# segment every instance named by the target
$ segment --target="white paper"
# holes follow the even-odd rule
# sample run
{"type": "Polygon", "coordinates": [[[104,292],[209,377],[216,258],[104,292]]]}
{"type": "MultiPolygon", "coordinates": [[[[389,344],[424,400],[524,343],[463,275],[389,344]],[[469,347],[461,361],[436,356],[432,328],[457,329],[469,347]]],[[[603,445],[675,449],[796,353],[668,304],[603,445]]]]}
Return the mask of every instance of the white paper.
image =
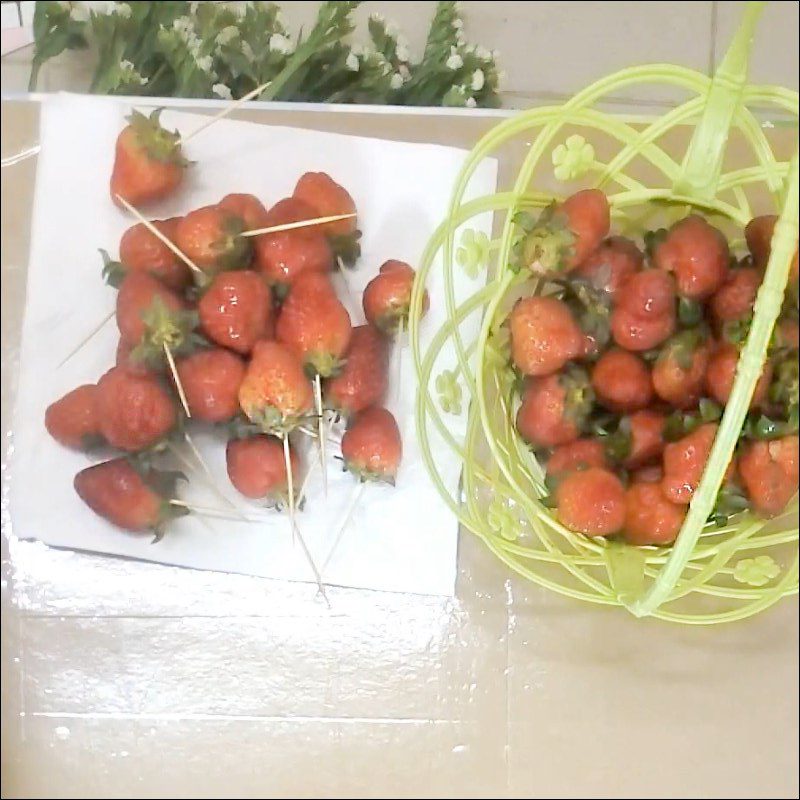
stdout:
{"type": "MultiPolygon", "coordinates": [[[[18,393],[15,413],[10,505],[14,535],[60,546],[185,566],[302,581],[313,579],[299,546],[293,544],[286,515],[260,509],[237,495],[226,479],[223,436],[190,429],[224,494],[250,514],[259,513],[265,520],[256,524],[189,516],[173,523],[163,541],[152,545],[150,537],[122,532],[92,513],[79,499],[72,488],[73,475],[90,463],[89,456],[62,448],[48,436],[42,423],[46,406],[77,385],[94,381],[113,364],[118,333],[112,320],[60,369],[60,361],[113,309],[115,292],[100,281],[100,246],[115,254],[120,235],[134,221],[111,204],[108,192],[114,142],[129,108],[105,99],[60,95],[48,99],[42,106],[41,135],[18,393]]],[[[176,197],[149,211],[153,217],[168,217],[216,201],[229,192],[253,192],[268,206],[290,193],[303,171],[326,171],[347,188],[356,200],[362,237],[362,259],[348,278],[353,295],[353,325],[362,323],[359,295],[382,262],[393,257],[416,264],[434,228],[444,219],[453,183],[466,153],[437,145],[412,144],[223,120],[189,142],[186,155],[197,162],[176,197]]],[[[416,383],[410,352],[405,348],[400,393],[390,387],[388,406],[398,418],[404,451],[396,488],[368,484],[323,578],[334,585],[428,594],[453,594],[456,574],[457,522],[429,479],[416,442],[413,411],[416,383]]],[[[327,500],[323,496],[318,467],[297,522],[318,564],[324,562],[357,484],[333,457],[337,448],[330,446],[327,500]]],[[[421,336],[423,348],[446,318],[441,274],[434,269],[428,286],[432,303],[421,336]]],[[[495,192],[497,162],[485,161],[471,182],[466,200],[495,192]]],[[[195,475],[180,495],[217,510],[227,508],[195,475]]],[[[445,449],[437,458],[449,489],[456,490],[461,467],[456,456],[445,449]]],[[[166,110],[161,120],[169,127],[189,132],[204,118],[166,110]]],[[[457,302],[475,292],[476,282],[461,274],[454,286],[457,302]]],[[[465,427],[465,415],[448,417],[453,434],[460,438],[465,427]]],[[[490,234],[491,214],[473,220],[469,226],[490,234]]],[[[443,366],[455,366],[455,353],[445,349],[440,360],[443,366]]]]}

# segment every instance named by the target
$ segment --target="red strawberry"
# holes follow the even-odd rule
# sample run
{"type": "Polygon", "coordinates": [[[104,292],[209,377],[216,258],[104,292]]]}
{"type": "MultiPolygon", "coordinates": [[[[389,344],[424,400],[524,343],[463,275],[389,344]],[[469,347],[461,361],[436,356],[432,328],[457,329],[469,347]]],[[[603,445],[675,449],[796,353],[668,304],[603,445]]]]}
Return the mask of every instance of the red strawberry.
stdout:
{"type": "Polygon", "coordinates": [[[337,376],[328,379],[325,386],[327,403],[335,410],[346,415],[354,414],[380,402],[386,390],[388,382],[388,351],[385,340],[372,325],[364,325],[353,328],[350,344],[345,359],[343,368],[337,376]]]}
{"type": "Polygon", "coordinates": [[[281,435],[293,429],[311,411],[313,404],[313,392],[300,361],[294,353],[282,344],[270,341],[261,341],[256,343],[239,392],[240,407],[246,416],[266,433],[281,435]]]}
{"type": "Polygon", "coordinates": [[[393,415],[384,408],[373,406],[355,416],[342,438],[341,449],[346,469],[350,470],[362,480],[376,480],[394,484],[402,453],[402,446],[399,429],[393,415]]]}
{"type": "Polygon", "coordinates": [[[240,218],[243,222],[245,230],[254,230],[267,226],[267,210],[258,198],[251,194],[241,193],[227,194],[218,204],[218,207],[240,218]]]}
{"type": "Polygon", "coordinates": [[[198,302],[200,324],[205,335],[216,343],[242,354],[249,353],[257,341],[267,337],[271,326],[272,310],[271,292],[261,277],[255,272],[240,270],[217,274],[198,302]]]}
{"type": "Polygon", "coordinates": [[[653,395],[653,388],[649,369],[643,360],[634,354],[624,350],[613,348],[603,354],[592,369],[592,385],[599,402],[612,411],[621,412],[632,412],[646,407],[651,402],[653,395]]]}
{"type": "Polygon", "coordinates": [[[534,296],[520,299],[513,308],[509,320],[512,362],[523,374],[536,377],[552,374],[560,369],[569,361],[583,355],[585,347],[585,337],[567,304],[555,298],[534,296]]]}
{"type": "Polygon", "coordinates": [[[556,447],[546,462],[546,470],[548,475],[560,475],[574,471],[594,467],[607,468],[608,462],[603,445],[599,440],[584,438],[556,447]]]}
{"type": "Polygon", "coordinates": [[[575,441],[579,436],[583,425],[592,407],[593,395],[586,374],[581,370],[576,369],[564,374],[556,374],[534,379],[527,382],[516,418],[516,427],[522,439],[535,447],[551,448],[575,441]]]}
{"type": "Polygon", "coordinates": [[[743,320],[752,312],[756,296],[762,281],[762,275],[760,271],[754,268],[738,268],[729,271],[726,281],[711,299],[710,304],[710,309],[716,323],[720,327],[727,323],[743,320]]]}
{"type": "MultiPolygon", "coordinates": [[[[265,499],[282,503],[288,500],[288,482],[283,445],[279,439],[271,436],[258,435],[244,439],[234,439],[229,441],[226,448],[226,462],[228,475],[234,487],[243,495],[252,499],[265,499]]],[[[292,472],[293,486],[295,492],[299,482],[299,463],[294,449],[290,448],[290,460],[292,472]]]]}
{"type": "MultiPolygon", "coordinates": [[[[347,190],[333,180],[326,172],[308,172],[300,177],[294,190],[293,197],[303,201],[313,208],[317,216],[321,217],[355,213],[356,209],[355,202],[347,190]]],[[[348,219],[327,223],[317,228],[329,236],[341,236],[355,233],[357,226],[357,219],[353,217],[348,219]]]]}
{"type": "MultiPolygon", "coordinates": [[[[745,228],[745,235],[746,241],[756,267],[762,271],[766,268],[771,251],[771,243],[775,225],[778,219],[777,215],[765,215],[751,220],[745,228]]],[[[796,282],[798,278],[798,255],[797,250],[790,266],[790,281],[796,282]]]]}
{"type": "MultiPolygon", "coordinates": [[[[732,343],[723,342],[719,344],[710,357],[705,377],[705,383],[708,394],[721,405],[726,405],[732,389],[737,370],[740,352],[732,343]]],[[[772,365],[767,362],[757,383],[750,404],[751,408],[761,406],[766,401],[772,376],[772,365]]]]}
{"type": "Polygon", "coordinates": [[[74,487],[78,495],[95,513],[121,528],[133,532],[153,531],[160,539],[165,523],[170,519],[185,512],[169,503],[177,475],[152,471],[143,476],[124,458],[118,458],[86,468],[74,477],[74,487]]]}
{"type": "Polygon", "coordinates": [[[598,189],[587,189],[576,193],[559,205],[554,204],[545,209],[537,221],[527,214],[518,215],[517,221],[526,233],[516,250],[519,263],[537,274],[550,274],[556,272],[568,272],[575,268],[596,249],[609,232],[610,224],[610,211],[606,195],[598,189]]]}
{"type": "MultiPolygon", "coordinates": [[[[411,297],[416,273],[407,263],[396,260],[389,260],[381,266],[378,274],[367,285],[363,293],[362,304],[367,321],[383,332],[390,334],[394,333],[402,322],[405,329],[407,329],[411,297]]],[[[429,303],[427,291],[424,291],[422,303],[422,314],[426,313],[429,303]]]]}
{"type": "Polygon", "coordinates": [[[176,407],[168,391],[153,376],[133,374],[120,367],[114,367],[103,375],[97,385],[97,410],[101,432],[109,444],[122,450],[136,452],[149,448],[163,440],[174,427],[177,421],[176,407]]]}
{"type": "Polygon", "coordinates": [[[115,365],[135,374],[144,375],[153,373],[153,369],[142,361],[137,359],[134,355],[135,346],[131,345],[124,339],[120,337],[117,347],[115,361],[115,365]]]}
{"type": "MultiPolygon", "coordinates": [[[[332,250],[324,233],[315,226],[261,235],[255,238],[254,244],[256,265],[270,284],[274,284],[281,294],[302,272],[329,272],[333,264],[332,250]]],[[[300,199],[287,198],[278,202],[268,213],[264,227],[271,227],[314,218],[318,216],[313,208],[300,199]]]]}
{"type": "Polygon", "coordinates": [[[727,241],[722,233],[700,216],[690,215],[672,226],[663,240],[654,249],[653,260],[656,267],[674,274],[679,295],[690,299],[703,300],[713,295],[724,283],[728,273],[730,256],[727,241]]]}
{"type": "Polygon", "coordinates": [[[593,467],[586,470],[571,472],[559,482],[555,492],[558,519],[568,529],[590,536],[607,536],[619,532],[625,521],[625,490],[619,478],[613,473],[605,469],[593,467]]]}
{"type": "Polygon", "coordinates": [[[712,349],[711,342],[695,329],[691,329],[682,332],[671,339],[661,352],[653,368],[652,374],[653,386],[658,397],[675,407],[681,409],[691,408],[697,404],[703,394],[707,369],[712,349]]]}
{"type": "Polygon", "coordinates": [[[346,309],[339,300],[327,275],[315,271],[298,276],[293,284],[287,297],[282,306],[276,325],[276,339],[294,351],[311,373],[326,377],[336,374],[342,366],[342,359],[348,348],[352,332],[350,319],[346,309]]]}
{"type": "Polygon", "coordinates": [[[246,268],[250,263],[252,254],[252,246],[249,239],[240,235],[245,228],[245,224],[241,217],[219,206],[206,206],[190,212],[179,221],[175,235],[177,247],[201,269],[211,273],[221,270],[246,268]]]}
{"type": "Polygon", "coordinates": [[[664,447],[663,433],[666,421],[665,415],[657,411],[645,409],[634,413],[619,425],[623,435],[627,435],[627,443],[626,452],[622,460],[623,467],[627,469],[638,469],[655,461],[661,457],[664,447]]]}
{"type": "MultiPolygon", "coordinates": [[[[119,249],[121,279],[127,271],[139,271],[146,272],[158,279],[167,287],[176,291],[183,291],[191,283],[191,274],[187,265],[142,223],[137,223],[126,230],[120,240],[119,249]]],[[[173,218],[166,220],[155,220],[151,222],[165,237],[174,242],[179,218],[173,218]]],[[[112,274],[106,279],[113,285],[117,285],[112,274]]]]}
{"type": "Polygon", "coordinates": [[[663,456],[664,476],[661,486],[665,496],[671,502],[683,505],[689,505],[700,482],[716,435],[717,424],[707,423],[677,441],[666,445],[663,456]]]}
{"type": "Polygon", "coordinates": [[[643,262],[643,254],[632,240],[619,236],[612,236],[607,239],[580,264],[575,271],[575,275],[589,281],[594,288],[605,291],[613,297],[629,277],[641,269],[643,262]]]}
{"type": "Polygon", "coordinates": [[[799,444],[797,434],[766,442],[755,441],[748,444],[739,458],[739,473],[754,508],[765,516],[775,516],[781,513],[798,490],[798,460],[799,444]]]}
{"type": "Polygon", "coordinates": [[[97,387],[93,383],[77,387],[50,405],[45,412],[45,426],[49,434],[60,443],[65,446],[78,449],[89,449],[102,440],[97,409],[97,387]]]}
{"type": "Polygon", "coordinates": [[[245,365],[240,357],[222,348],[201,350],[176,362],[177,370],[188,404],[193,419],[215,423],[233,418],[239,411],[238,392],[245,373],[245,365]]]}
{"type": "Polygon", "coordinates": [[[622,348],[633,351],[644,351],[655,347],[666,339],[674,332],[676,324],[675,291],[674,282],[671,276],[662,271],[650,269],[632,275],[619,290],[615,298],[616,302],[611,318],[611,328],[614,340],[622,348]]]}
{"type": "Polygon", "coordinates": [[[156,301],[160,301],[167,312],[179,312],[185,309],[186,304],[180,297],[146,272],[130,272],[122,282],[116,299],[116,321],[122,339],[127,343],[134,346],[141,342],[147,332],[147,325],[145,321],[146,312],[153,307],[156,301]]]}
{"type": "Polygon", "coordinates": [[[653,482],[639,482],[634,484],[626,491],[626,514],[623,535],[626,541],[635,545],[666,545],[672,543],[677,537],[686,515],[686,509],[682,506],[672,503],[664,497],[658,484],[653,482]]]}
{"type": "Polygon", "coordinates": [[[130,124],[121,131],[116,142],[115,157],[110,186],[112,200],[117,203],[117,194],[134,206],[142,206],[163,199],[172,193],[182,181],[187,162],[182,156],[178,133],[165,130],[159,123],[160,108],[147,117],[135,110],[128,118],[130,124]]]}

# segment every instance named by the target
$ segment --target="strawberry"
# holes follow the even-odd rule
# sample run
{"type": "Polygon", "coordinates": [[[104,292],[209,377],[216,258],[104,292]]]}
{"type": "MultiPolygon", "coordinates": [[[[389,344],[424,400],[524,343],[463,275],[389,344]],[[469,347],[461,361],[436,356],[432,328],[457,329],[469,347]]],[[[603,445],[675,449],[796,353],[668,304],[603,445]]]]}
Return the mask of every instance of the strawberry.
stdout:
{"type": "Polygon", "coordinates": [[[267,337],[271,327],[272,313],[272,302],[270,289],[257,273],[243,270],[217,274],[201,296],[198,305],[199,320],[203,333],[214,342],[243,354],[249,353],[257,341],[267,337]]]}
{"type": "Polygon", "coordinates": [[[134,374],[120,367],[114,367],[103,375],[98,383],[96,400],[100,431],[109,444],[124,451],[135,452],[147,449],[161,442],[177,424],[177,411],[171,395],[154,376],[134,374]]]}
{"type": "Polygon", "coordinates": [[[556,447],[546,462],[546,470],[548,475],[562,475],[569,472],[594,467],[606,468],[608,463],[603,445],[599,440],[584,438],[556,447]]]}
{"type": "Polygon", "coordinates": [[[135,374],[143,375],[152,373],[154,369],[140,360],[137,360],[133,355],[136,348],[124,339],[120,338],[117,346],[115,360],[115,366],[124,368],[125,370],[135,374]]]}
{"type": "Polygon", "coordinates": [[[118,204],[117,194],[134,206],[143,206],[165,198],[173,192],[181,182],[188,163],[181,154],[180,138],[178,132],[169,132],[160,125],[159,118],[162,109],[156,109],[148,118],[136,110],[127,118],[129,123],[117,137],[114,164],[110,183],[111,199],[118,204]]]}
{"type": "MultiPolygon", "coordinates": [[[[226,449],[226,462],[229,479],[235,488],[243,495],[251,499],[274,501],[282,505],[288,501],[288,479],[282,442],[274,436],[257,435],[243,439],[233,439],[228,442],[226,449]]],[[[298,459],[294,449],[290,447],[290,460],[294,488],[299,485],[299,468],[298,459]]]]}
{"type": "Polygon", "coordinates": [[[792,435],[770,441],[755,441],[748,444],[743,451],[739,459],[739,474],[753,506],[759,513],[771,517],[781,513],[798,490],[798,449],[800,445],[797,435],[792,435]]]}
{"type": "Polygon", "coordinates": [[[142,474],[125,458],[118,458],[85,468],[74,477],[74,488],[82,500],[97,514],[118,527],[131,532],[154,531],[158,540],[163,534],[163,527],[172,518],[187,513],[184,509],[171,505],[169,501],[174,493],[174,484],[180,476],[176,473],[162,473],[152,470],[142,474]]]}
{"type": "MultiPolygon", "coordinates": [[[[333,254],[325,234],[315,226],[261,235],[254,238],[255,264],[270,284],[274,285],[279,296],[285,293],[288,287],[302,272],[329,272],[333,264],[333,254]]],[[[314,218],[318,215],[306,202],[296,198],[285,198],[277,203],[268,213],[264,227],[271,227],[314,218]]]]}
{"type": "MultiPolygon", "coordinates": [[[[411,297],[416,273],[407,263],[396,260],[388,260],[380,267],[379,272],[367,285],[363,293],[362,302],[366,319],[384,333],[391,334],[398,330],[400,323],[407,331],[411,297]]],[[[424,290],[422,304],[422,313],[425,314],[429,306],[428,293],[424,290]]]]}
{"type": "Polygon", "coordinates": [[[218,203],[218,207],[240,218],[243,222],[244,230],[253,230],[266,227],[268,214],[267,210],[258,198],[251,194],[241,193],[233,193],[227,195],[218,203]]]}
{"type": "Polygon", "coordinates": [[[361,481],[370,480],[382,481],[394,485],[402,453],[402,446],[399,429],[393,415],[384,408],[373,406],[356,415],[342,437],[341,450],[346,469],[354,473],[361,481]]]}
{"type": "Polygon", "coordinates": [[[245,365],[240,357],[222,348],[215,348],[199,351],[176,362],[177,370],[188,404],[193,419],[214,423],[232,419],[239,412],[238,392],[245,373],[245,365]]]}
{"type": "Polygon", "coordinates": [[[625,413],[639,410],[649,405],[653,396],[653,388],[649,369],[643,360],[634,354],[624,350],[613,348],[604,353],[596,363],[592,371],[592,386],[599,402],[610,410],[625,413]]]}
{"type": "Polygon", "coordinates": [[[239,392],[239,403],[244,414],[264,432],[282,435],[293,429],[311,411],[313,404],[313,394],[311,386],[303,370],[302,363],[292,351],[278,342],[261,341],[256,343],[239,392]]]}
{"type": "Polygon", "coordinates": [[[175,235],[175,242],[178,248],[201,269],[209,273],[225,270],[245,268],[250,264],[252,253],[252,246],[249,239],[240,235],[245,229],[245,223],[239,215],[221,207],[212,205],[203,207],[190,212],[179,220],[175,235]]]}
{"type": "Polygon", "coordinates": [[[524,232],[524,236],[515,246],[513,256],[516,266],[524,266],[536,274],[566,273],[574,269],[595,250],[608,233],[610,226],[610,211],[606,195],[596,188],[579,191],[559,205],[554,203],[545,208],[537,220],[526,212],[519,213],[514,219],[524,232]]]}
{"type": "MultiPolygon", "coordinates": [[[[356,210],[355,202],[349,193],[325,172],[308,172],[301,176],[296,185],[293,196],[311,206],[319,217],[347,214],[354,214],[356,210]]],[[[327,223],[318,227],[329,239],[335,254],[348,266],[353,266],[360,253],[356,217],[327,223]]]]}
{"type": "Polygon", "coordinates": [[[672,503],[664,497],[658,484],[654,482],[639,482],[634,484],[627,490],[625,499],[626,509],[625,524],[623,535],[628,543],[636,545],[666,545],[674,542],[683,524],[687,510],[682,506],[672,503]]]}
{"type": "MultiPolygon", "coordinates": [[[[191,282],[191,274],[187,265],[142,223],[137,223],[126,230],[121,238],[119,246],[119,262],[105,262],[104,277],[109,284],[118,288],[128,271],[137,271],[146,272],[159,280],[170,289],[181,293],[191,282]]],[[[166,220],[155,220],[151,223],[170,241],[174,241],[179,218],[173,218],[166,220]]]]}
{"type": "Polygon", "coordinates": [[[184,301],[146,272],[130,272],[124,279],[118,292],[116,304],[116,319],[122,340],[133,349],[130,354],[131,359],[150,367],[160,364],[164,357],[165,344],[175,355],[186,353],[196,342],[196,337],[192,334],[197,322],[196,314],[188,310],[184,301]]]}
{"type": "Polygon", "coordinates": [[[585,337],[569,307],[562,301],[552,297],[533,296],[518,300],[509,317],[512,362],[522,374],[537,377],[551,374],[559,370],[569,361],[583,355],[585,348],[585,337]]]}
{"type": "Polygon", "coordinates": [[[725,325],[745,320],[751,315],[757,293],[762,281],[762,275],[760,271],[754,268],[744,267],[730,270],[725,282],[710,300],[710,310],[720,332],[725,325]]]}
{"type": "Polygon", "coordinates": [[[325,385],[326,399],[330,407],[342,414],[350,416],[380,402],[386,390],[388,382],[388,351],[385,340],[372,325],[364,325],[353,328],[351,340],[344,362],[344,366],[338,375],[330,378],[325,385]]]}
{"type": "MultiPolygon", "coordinates": [[[[771,251],[771,243],[775,225],[778,219],[777,215],[765,215],[751,220],[745,228],[745,238],[755,266],[762,271],[766,268],[771,251]]],[[[798,278],[798,255],[797,250],[790,266],[790,281],[797,282],[798,278]]]]}
{"type": "Polygon", "coordinates": [[[665,497],[671,502],[682,505],[689,505],[702,477],[717,431],[717,424],[707,423],[677,441],[666,445],[663,456],[664,475],[661,486],[665,497]]]}
{"type": "Polygon", "coordinates": [[[614,340],[620,347],[633,351],[644,351],[655,347],[668,338],[674,332],[676,324],[676,310],[674,281],[671,276],[662,271],[650,269],[633,274],[619,290],[615,298],[616,303],[611,316],[611,329],[614,340]]]}
{"type": "Polygon", "coordinates": [[[593,467],[585,470],[571,472],[559,481],[555,494],[558,520],[568,529],[590,536],[607,536],[619,532],[625,521],[625,490],[617,475],[605,469],[593,467]]]}
{"type": "Polygon", "coordinates": [[[674,274],[679,296],[695,300],[704,300],[713,295],[724,283],[728,273],[730,256],[727,241],[721,232],[712,226],[703,218],[697,215],[690,215],[672,226],[662,241],[655,246],[653,260],[656,267],[674,274]]]}
{"type": "Polygon", "coordinates": [[[93,383],[77,387],[50,405],[45,411],[45,426],[49,434],[61,444],[67,447],[84,450],[102,442],[97,407],[97,387],[93,383]]]}
{"type": "Polygon", "coordinates": [[[318,374],[322,377],[329,377],[338,373],[342,365],[342,359],[348,348],[352,332],[350,319],[346,309],[339,300],[327,275],[316,272],[309,272],[298,276],[282,306],[276,325],[276,338],[295,352],[311,375],[318,374]]]}
{"type": "Polygon", "coordinates": [[[550,448],[570,443],[577,439],[593,405],[593,395],[586,373],[578,368],[568,372],[529,380],[523,392],[522,403],[516,416],[516,427],[522,439],[535,447],[550,448]]]}
{"type": "Polygon", "coordinates": [[[671,339],[660,353],[652,371],[653,386],[658,397],[679,409],[693,408],[701,398],[705,385],[706,374],[712,349],[712,344],[699,329],[690,329],[681,332],[671,339]]]}
{"type": "Polygon", "coordinates": [[[636,412],[620,421],[617,431],[610,438],[609,444],[613,446],[620,443],[619,459],[625,469],[639,469],[656,461],[661,457],[664,447],[664,429],[666,422],[666,416],[658,411],[646,409],[636,412]]]}
{"type": "MultiPolygon", "coordinates": [[[[710,357],[705,377],[705,384],[709,395],[721,405],[726,405],[732,389],[737,370],[740,352],[732,343],[722,342],[716,348],[710,357]]],[[[766,401],[772,376],[772,365],[767,362],[757,383],[750,404],[751,409],[761,405],[766,401]]]]}
{"type": "Polygon", "coordinates": [[[603,242],[581,262],[575,271],[575,276],[588,281],[595,289],[606,292],[613,297],[627,279],[642,268],[643,255],[634,242],[627,238],[619,236],[611,236],[603,242]]]}

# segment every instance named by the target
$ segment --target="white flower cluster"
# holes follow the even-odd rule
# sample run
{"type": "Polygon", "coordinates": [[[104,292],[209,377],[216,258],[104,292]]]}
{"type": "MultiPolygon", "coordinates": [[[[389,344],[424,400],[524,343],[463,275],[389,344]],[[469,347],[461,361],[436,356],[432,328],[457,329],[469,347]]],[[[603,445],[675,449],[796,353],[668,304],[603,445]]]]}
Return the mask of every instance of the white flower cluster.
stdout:
{"type": "Polygon", "coordinates": [[[174,20],[173,25],[173,29],[178,36],[184,43],[188,51],[193,58],[198,69],[210,75],[213,75],[213,58],[209,55],[200,56],[200,52],[202,45],[202,41],[196,32],[192,21],[187,15],[174,20]]]}
{"type": "Polygon", "coordinates": [[[239,30],[235,25],[230,25],[220,30],[216,37],[215,42],[218,48],[229,44],[239,36],[239,30]]]}
{"type": "Polygon", "coordinates": [[[284,55],[292,54],[295,48],[294,43],[285,35],[278,33],[271,34],[269,41],[269,50],[284,55]]]}
{"type": "Polygon", "coordinates": [[[454,71],[460,69],[463,65],[463,59],[455,47],[451,47],[449,56],[446,61],[447,68],[454,71]]]}
{"type": "Polygon", "coordinates": [[[131,6],[127,3],[110,2],[106,7],[106,14],[111,15],[115,14],[124,19],[130,19],[132,12],[131,6]]]}
{"type": "Polygon", "coordinates": [[[223,83],[217,83],[212,86],[212,93],[221,98],[227,100],[233,100],[231,89],[223,83]]]}
{"type": "Polygon", "coordinates": [[[148,83],[148,78],[141,75],[136,69],[133,63],[127,60],[122,60],[120,63],[120,83],[124,85],[138,85],[142,86],[148,83]]]}

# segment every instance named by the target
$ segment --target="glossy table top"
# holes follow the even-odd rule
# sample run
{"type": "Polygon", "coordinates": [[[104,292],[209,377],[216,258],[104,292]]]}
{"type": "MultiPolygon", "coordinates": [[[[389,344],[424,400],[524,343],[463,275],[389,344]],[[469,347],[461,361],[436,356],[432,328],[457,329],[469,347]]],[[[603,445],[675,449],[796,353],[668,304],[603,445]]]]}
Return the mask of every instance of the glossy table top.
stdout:
{"type": "MultiPolygon", "coordinates": [[[[51,549],[34,542],[20,542],[10,533],[4,488],[2,558],[2,792],[4,797],[216,797],[313,796],[784,797],[798,794],[798,618],[796,597],[747,622],[708,630],[633,619],[622,611],[581,605],[539,589],[510,574],[472,536],[461,533],[457,598],[450,599],[330,589],[333,611],[328,613],[305,586],[172,568],[51,549]]],[[[2,389],[3,467],[5,484],[25,278],[35,155],[8,164],[37,143],[37,105],[4,101],[2,123],[2,389]]],[[[392,138],[467,146],[498,120],[490,116],[253,110],[240,113],[242,118],[392,138]]],[[[513,152],[502,165],[501,184],[517,162],[513,152]]]]}

